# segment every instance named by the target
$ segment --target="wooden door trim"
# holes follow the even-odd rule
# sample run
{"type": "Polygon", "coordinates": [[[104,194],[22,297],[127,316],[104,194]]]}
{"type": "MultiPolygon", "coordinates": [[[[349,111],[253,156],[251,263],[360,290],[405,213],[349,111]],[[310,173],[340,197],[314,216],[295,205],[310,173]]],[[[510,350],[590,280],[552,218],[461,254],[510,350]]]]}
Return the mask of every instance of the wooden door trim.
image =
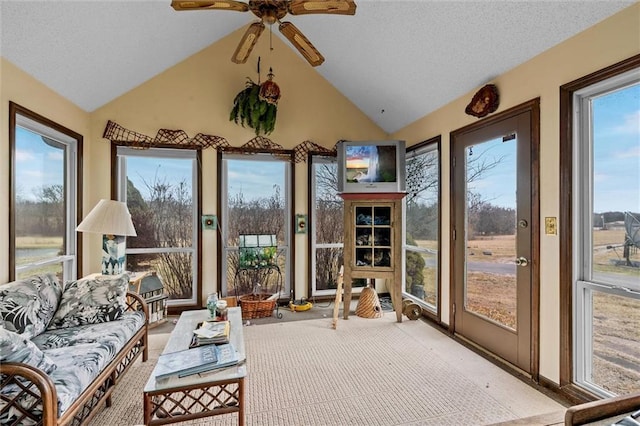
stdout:
{"type": "Polygon", "coordinates": [[[456,290],[454,257],[455,249],[453,234],[456,213],[454,199],[455,187],[453,177],[454,164],[453,145],[456,139],[465,134],[479,130],[528,111],[530,118],[530,129],[531,187],[531,285],[530,370],[531,377],[535,382],[539,382],[539,359],[540,347],[539,343],[540,327],[539,315],[540,299],[540,267],[539,263],[540,241],[540,196],[539,189],[540,185],[539,158],[540,136],[540,98],[535,98],[489,117],[450,132],[450,197],[449,201],[450,207],[449,221],[450,225],[449,270],[450,275],[449,320],[449,332],[455,334],[455,314],[454,307],[456,290]]]}

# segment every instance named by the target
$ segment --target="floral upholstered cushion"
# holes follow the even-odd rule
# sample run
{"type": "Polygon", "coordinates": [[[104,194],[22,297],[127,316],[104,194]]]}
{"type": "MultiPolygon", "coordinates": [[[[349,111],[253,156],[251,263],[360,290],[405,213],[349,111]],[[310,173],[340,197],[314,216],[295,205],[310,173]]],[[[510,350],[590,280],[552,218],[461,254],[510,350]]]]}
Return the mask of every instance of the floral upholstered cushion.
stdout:
{"type": "Polygon", "coordinates": [[[126,294],[130,280],[127,274],[113,276],[100,276],[93,278],[83,279],[69,283],[65,286],[60,304],[48,329],[54,329],[72,327],[89,324],[101,323],[115,320],[121,317],[126,308],[126,294]]]}
{"type": "Polygon", "coordinates": [[[45,354],[29,339],[24,336],[0,327],[0,363],[6,363],[11,362],[24,363],[42,370],[47,373],[52,372],[56,367],[55,363],[45,354]]]}
{"type": "Polygon", "coordinates": [[[47,328],[59,304],[62,292],[62,288],[54,274],[42,274],[5,284],[0,285],[0,325],[9,330],[20,334],[29,339],[39,334],[47,328]]]}

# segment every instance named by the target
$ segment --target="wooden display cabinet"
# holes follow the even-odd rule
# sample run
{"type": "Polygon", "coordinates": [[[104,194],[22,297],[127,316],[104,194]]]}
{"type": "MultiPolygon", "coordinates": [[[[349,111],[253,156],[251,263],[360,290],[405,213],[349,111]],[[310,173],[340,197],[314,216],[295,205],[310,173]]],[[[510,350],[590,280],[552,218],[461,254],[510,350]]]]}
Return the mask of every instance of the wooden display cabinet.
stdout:
{"type": "Polygon", "coordinates": [[[406,194],[400,193],[365,194],[361,193],[344,193],[340,195],[344,200],[344,227],[345,231],[344,248],[344,303],[343,311],[344,319],[348,319],[352,293],[352,280],[359,278],[373,278],[386,279],[398,323],[402,321],[402,302],[401,297],[402,275],[402,234],[403,230],[402,215],[402,199],[406,194]]]}

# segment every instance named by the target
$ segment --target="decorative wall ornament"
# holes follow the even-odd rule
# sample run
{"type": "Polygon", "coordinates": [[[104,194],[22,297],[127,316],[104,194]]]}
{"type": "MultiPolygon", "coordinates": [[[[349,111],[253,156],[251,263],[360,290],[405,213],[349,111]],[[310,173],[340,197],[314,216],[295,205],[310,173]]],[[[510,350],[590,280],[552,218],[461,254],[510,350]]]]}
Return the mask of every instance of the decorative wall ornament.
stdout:
{"type": "Polygon", "coordinates": [[[211,147],[218,149],[222,147],[231,146],[225,138],[218,136],[199,133],[193,138],[189,138],[187,134],[182,130],[159,129],[155,138],[129,130],[110,120],[109,119],[103,133],[103,138],[107,139],[119,145],[142,149],[147,149],[153,147],[165,147],[169,146],[179,148],[181,147],[189,149],[203,149],[211,147]]]}
{"type": "Polygon", "coordinates": [[[336,155],[336,148],[330,149],[326,148],[308,140],[301,143],[294,147],[294,161],[297,163],[306,162],[309,152],[325,153],[328,155],[336,155]]]}
{"type": "Polygon", "coordinates": [[[103,133],[103,137],[118,145],[142,149],[147,149],[153,147],[165,147],[191,149],[200,149],[213,148],[222,151],[230,151],[242,153],[269,152],[288,161],[292,161],[296,163],[305,162],[309,152],[325,153],[329,155],[335,155],[336,148],[330,149],[308,140],[297,145],[291,150],[284,149],[282,146],[263,136],[256,136],[241,146],[233,147],[224,137],[199,133],[193,138],[189,138],[185,131],[181,130],[159,129],[155,138],[125,128],[109,119],[103,133]]]}
{"type": "Polygon", "coordinates": [[[499,95],[497,87],[491,83],[483,87],[475,93],[471,101],[467,106],[465,110],[466,114],[480,118],[496,111],[499,105],[499,95]]]}

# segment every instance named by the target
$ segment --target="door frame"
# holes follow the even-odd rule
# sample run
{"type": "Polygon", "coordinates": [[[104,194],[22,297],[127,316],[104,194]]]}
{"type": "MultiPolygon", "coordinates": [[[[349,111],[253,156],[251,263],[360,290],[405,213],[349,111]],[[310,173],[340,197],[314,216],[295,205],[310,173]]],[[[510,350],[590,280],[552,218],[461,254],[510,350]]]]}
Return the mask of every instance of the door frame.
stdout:
{"type": "MultiPolygon", "coordinates": [[[[531,196],[531,257],[530,261],[531,281],[530,362],[530,374],[533,381],[539,382],[539,341],[540,325],[539,321],[540,307],[540,267],[539,263],[540,251],[540,166],[539,154],[540,142],[540,98],[538,97],[476,122],[450,132],[449,139],[451,146],[456,137],[471,132],[479,130],[523,113],[528,113],[530,120],[530,148],[531,170],[530,190],[531,196]]],[[[455,244],[454,227],[456,214],[454,197],[450,195],[450,214],[449,220],[450,227],[449,274],[450,272],[449,323],[448,331],[455,335],[455,313],[454,309],[456,290],[461,283],[457,283],[455,279],[455,265],[453,261],[455,254],[455,244]]],[[[454,194],[456,190],[452,176],[454,168],[454,162],[453,150],[450,148],[450,193],[454,194]]]]}

